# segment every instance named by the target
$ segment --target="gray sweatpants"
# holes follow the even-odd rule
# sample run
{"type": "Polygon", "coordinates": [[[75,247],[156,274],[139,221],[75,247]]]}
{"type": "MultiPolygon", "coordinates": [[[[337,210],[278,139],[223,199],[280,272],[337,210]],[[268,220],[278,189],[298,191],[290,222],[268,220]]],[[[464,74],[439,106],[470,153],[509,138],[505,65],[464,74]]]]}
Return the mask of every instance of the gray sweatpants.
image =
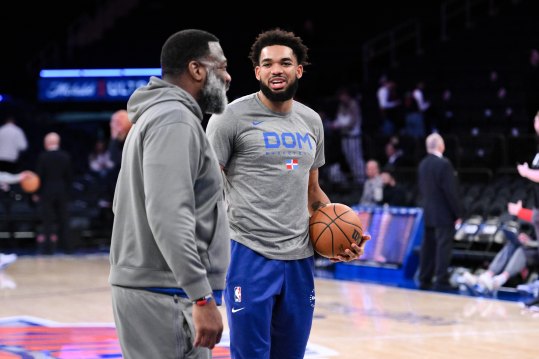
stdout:
{"type": "Polygon", "coordinates": [[[509,277],[513,277],[519,273],[528,265],[535,265],[534,254],[536,257],[537,249],[533,248],[525,248],[512,243],[513,242],[507,242],[501,250],[497,254],[489,266],[489,270],[496,274],[499,274],[506,270],[509,274],[509,277]]]}
{"type": "Polygon", "coordinates": [[[192,316],[192,304],[188,299],[164,294],[155,293],[144,290],[112,286],[112,302],[116,328],[124,359],[147,359],[151,358],[168,359],[211,359],[211,351],[206,348],[194,348],[193,343],[195,334],[192,316]]]}

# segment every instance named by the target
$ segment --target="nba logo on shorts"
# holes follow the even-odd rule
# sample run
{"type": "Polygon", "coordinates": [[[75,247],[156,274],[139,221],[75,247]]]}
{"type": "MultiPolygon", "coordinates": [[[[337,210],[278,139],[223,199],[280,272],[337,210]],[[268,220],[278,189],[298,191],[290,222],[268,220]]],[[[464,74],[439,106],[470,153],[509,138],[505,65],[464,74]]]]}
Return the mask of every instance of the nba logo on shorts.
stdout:
{"type": "Polygon", "coordinates": [[[234,302],[241,302],[241,287],[237,286],[239,287],[234,287],[234,302]]]}

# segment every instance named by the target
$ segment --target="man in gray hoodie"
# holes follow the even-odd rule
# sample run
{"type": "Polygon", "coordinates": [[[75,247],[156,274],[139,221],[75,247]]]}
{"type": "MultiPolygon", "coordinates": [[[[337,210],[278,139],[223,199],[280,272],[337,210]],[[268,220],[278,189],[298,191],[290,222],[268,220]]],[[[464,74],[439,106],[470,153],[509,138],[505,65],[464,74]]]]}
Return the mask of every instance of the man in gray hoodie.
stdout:
{"type": "Polygon", "coordinates": [[[220,168],[214,152],[206,137],[201,123],[204,113],[221,113],[227,104],[226,94],[231,78],[227,71],[227,63],[218,39],[213,35],[204,31],[191,29],[178,32],[169,37],[161,49],[162,80],[153,76],[147,85],[136,90],[128,101],[127,110],[133,125],[124,144],[121,166],[115,191],[113,205],[114,219],[110,255],[111,267],[109,281],[112,287],[112,300],[116,326],[124,358],[211,358],[211,350],[220,340],[223,328],[222,317],[216,305],[220,305],[229,259],[229,231],[223,199],[223,186],[220,168]]]}

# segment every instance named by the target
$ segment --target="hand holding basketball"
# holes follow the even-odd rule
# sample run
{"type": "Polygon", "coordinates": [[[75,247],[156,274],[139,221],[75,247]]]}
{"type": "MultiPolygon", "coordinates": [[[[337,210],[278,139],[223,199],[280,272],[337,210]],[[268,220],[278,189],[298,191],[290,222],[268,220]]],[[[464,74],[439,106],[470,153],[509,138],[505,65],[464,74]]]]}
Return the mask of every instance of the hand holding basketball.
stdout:
{"type": "Polygon", "coordinates": [[[40,180],[39,176],[35,173],[31,171],[23,171],[21,174],[21,180],[20,185],[23,190],[27,193],[33,193],[37,191],[39,189],[40,185],[40,180]]]}
{"type": "Polygon", "coordinates": [[[309,223],[309,232],[311,241],[316,252],[321,255],[335,262],[342,261],[347,262],[358,258],[363,254],[366,241],[370,239],[370,235],[365,235],[361,221],[353,209],[343,204],[337,203],[331,203],[317,210],[311,217],[309,223]]]}

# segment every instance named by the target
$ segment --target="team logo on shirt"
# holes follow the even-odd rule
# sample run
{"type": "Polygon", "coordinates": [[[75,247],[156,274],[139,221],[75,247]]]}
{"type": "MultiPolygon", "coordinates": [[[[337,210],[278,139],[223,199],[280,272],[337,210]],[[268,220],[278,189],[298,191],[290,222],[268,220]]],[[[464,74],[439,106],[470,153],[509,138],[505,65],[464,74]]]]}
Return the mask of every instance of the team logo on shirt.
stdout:
{"type": "Polygon", "coordinates": [[[239,286],[235,287],[234,288],[234,302],[241,302],[242,300],[242,298],[241,287],[239,286]]]}
{"type": "Polygon", "coordinates": [[[286,167],[286,169],[289,170],[294,170],[298,167],[299,163],[298,164],[298,159],[289,159],[285,161],[286,167]]]}
{"type": "Polygon", "coordinates": [[[308,147],[311,151],[313,148],[311,141],[311,139],[308,133],[303,134],[299,132],[291,133],[293,132],[284,132],[280,133],[274,132],[264,132],[263,134],[264,144],[266,149],[277,149],[282,148],[289,150],[301,150],[308,147]]]}

